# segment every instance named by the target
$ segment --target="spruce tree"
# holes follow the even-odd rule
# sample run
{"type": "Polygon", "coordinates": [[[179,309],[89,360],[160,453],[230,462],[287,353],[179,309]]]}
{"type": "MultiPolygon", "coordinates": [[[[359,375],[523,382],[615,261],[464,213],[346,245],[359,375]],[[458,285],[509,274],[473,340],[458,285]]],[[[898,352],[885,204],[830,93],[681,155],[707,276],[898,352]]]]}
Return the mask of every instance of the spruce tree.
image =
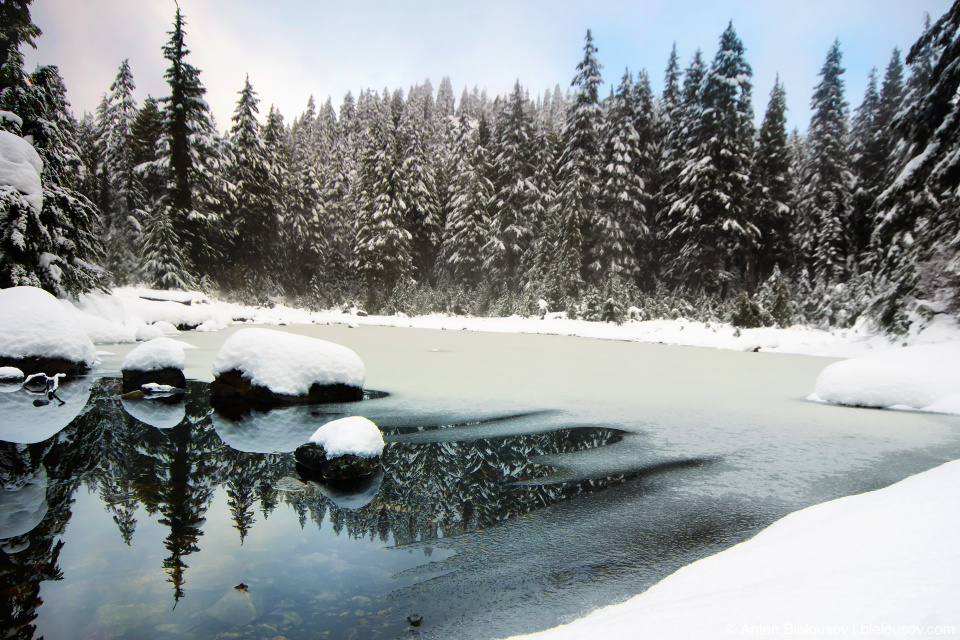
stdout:
{"type": "Polygon", "coordinates": [[[211,249],[216,244],[211,242],[212,230],[217,221],[219,200],[224,188],[217,181],[221,172],[218,136],[207,104],[204,98],[206,91],[200,80],[200,71],[185,60],[189,52],[185,44],[185,20],[178,6],[170,39],[163,49],[163,57],[171,63],[164,76],[170,88],[170,95],[161,100],[164,104],[164,134],[161,141],[159,162],[164,171],[166,183],[166,197],[177,233],[186,244],[188,257],[195,272],[206,274],[212,268],[216,258],[211,249]]]}
{"type": "Polygon", "coordinates": [[[604,157],[600,175],[600,190],[595,243],[590,267],[593,271],[631,281],[636,274],[637,262],[634,252],[634,241],[646,235],[648,231],[644,218],[645,208],[644,182],[637,168],[641,155],[640,140],[634,125],[638,118],[638,106],[631,73],[627,70],[607,106],[603,139],[605,144],[604,157]]]}
{"type": "Polygon", "coordinates": [[[368,303],[374,308],[378,308],[397,284],[410,278],[413,272],[412,236],[404,226],[404,206],[399,197],[398,172],[395,162],[395,128],[389,92],[385,92],[382,100],[373,92],[365,92],[358,106],[358,118],[362,123],[364,140],[359,189],[359,206],[354,247],[355,267],[359,272],[367,292],[368,303]]]}
{"type": "Polygon", "coordinates": [[[137,116],[138,110],[133,94],[135,86],[128,60],[124,60],[106,98],[105,109],[101,122],[104,171],[109,181],[110,201],[108,206],[102,207],[106,215],[105,244],[107,255],[107,264],[116,281],[120,283],[129,283],[137,272],[135,252],[138,232],[138,223],[134,216],[137,205],[137,190],[134,151],[131,142],[133,124],[137,116]]]}
{"type": "MultiPolygon", "coordinates": [[[[791,156],[786,128],[786,91],[778,76],[770,95],[770,100],[760,129],[752,174],[753,219],[759,233],[758,242],[747,258],[755,262],[747,271],[754,274],[753,284],[766,281],[774,272],[778,274],[792,265],[793,255],[790,233],[794,220],[794,187],[791,172],[791,156]]],[[[748,293],[754,293],[748,280],[748,293]]]]}
{"type": "Polygon", "coordinates": [[[535,166],[533,155],[535,136],[532,118],[523,89],[517,80],[505,109],[498,120],[493,168],[495,192],[491,208],[489,239],[483,249],[485,273],[489,282],[504,284],[508,290],[515,293],[519,290],[521,278],[536,227],[536,202],[539,196],[534,180],[535,166]]]}
{"type": "Polygon", "coordinates": [[[484,120],[478,121],[462,113],[458,120],[456,153],[457,165],[450,187],[451,211],[446,221],[441,251],[444,267],[450,278],[455,284],[473,288],[479,284],[482,271],[482,249],[485,244],[490,222],[488,212],[493,194],[493,185],[490,179],[491,167],[487,150],[481,139],[490,136],[481,130],[487,126],[484,120]]]}
{"type": "Polygon", "coordinates": [[[847,104],[844,98],[842,57],[839,41],[835,41],[829,51],[820,73],[823,79],[815,89],[812,100],[813,115],[806,141],[804,157],[799,184],[798,205],[799,223],[797,244],[805,266],[812,278],[813,294],[808,303],[808,319],[826,323],[843,325],[851,321],[855,310],[843,308],[839,301],[845,285],[854,271],[850,219],[852,207],[852,185],[848,141],[849,129],[847,104]]]}
{"type": "Polygon", "coordinates": [[[928,300],[952,312],[960,308],[960,244],[960,201],[956,187],[960,182],[960,109],[956,97],[960,88],[960,2],[955,2],[950,9],[925,31],[911,48],[906,60],[911,72],[904,104],[894,122],[903,138],[898,147],[905,150],[906,160],[900,172],[879,199],[879,224],[874,236],[874,244],[881,258],[878,276],[881,288],[873,310],[883,325],[900,331],[905,328],[908,305],[918,298],[928,300]]]}
{"type": "Polygon", "coordinates": [[[880,99],[876,76],[876,68],[873,68],[869,75],[864,97],[859,107],[855,110],[851,125],[850,140],[850,164],[854,181],[852,187],[853,194],[851,214],[851,230],[852,248],[858,254],[866,249],[872,232],[872,224],[871,209],[878,194],[883,174],[884,158],[880,156],[878,139],[887,132],[881,132],[879,119],[880,99]]]}
{"type": "Polygon", "coordinates": [[[757,244],[758,231],[750,215],[750,167],[753,156],[752,70],[744,57],[743,45],[731,23],[721,36],[719,49],[708,74],[703,79],[702,98],[703,110],[695,139],[697,143],[679,179],[678,201],[672,206],[677,225],[672,231],[683,242],[676,259],[681,280],[693,290],[726,296],[733,281],[742,278],[751,279],[745,259],[757,244]]]}
{"type": "Polygon", "coordinates": [[[259,100],[247,77],[232,118],[233,125],[230,130],[228,176],[232,187],[230,193],[230,217],[227,222],[232,229],[231,261],[243,271],[234,277],[234,285],[251,284],[258,293],[262,292],[274,267],[278,218],[273,198],[278,189],[272,189],[274,180],[257,117],[259,100]]]}
{"type": "Polygon", "coordinates": [[[585,281],[587,260],[596,244],[599,181],[598,176],[603,157],[600,141],[603,116],[599,100],[599,87],[602,82],[600,71],[602,67],[596,57],[597,49],[594,45],[591,31],[586,32],[583,60],[579,64],[571,85],[575,90],[575,97],[563,130],[564,148],[560,161],[559,194],[559,231],[554,282],[563,286],[566,297],[572,300],[580,299],[585,281]]]}

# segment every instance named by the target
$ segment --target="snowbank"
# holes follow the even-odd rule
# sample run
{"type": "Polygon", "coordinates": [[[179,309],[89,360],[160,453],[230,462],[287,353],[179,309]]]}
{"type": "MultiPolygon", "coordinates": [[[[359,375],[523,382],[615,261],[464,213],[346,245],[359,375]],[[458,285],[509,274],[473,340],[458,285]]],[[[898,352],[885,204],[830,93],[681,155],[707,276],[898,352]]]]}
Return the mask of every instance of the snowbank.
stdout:
{"type": "Polygon", "coordinates": [[[884,408],[907,408],[933,412],[960,414],[960,342],[899,348],[861,356],[827,366],[817,379],[814,393],[809,399],[844,405],[884,408]]]}
{"type": "Polygon", "coordinates": [[[346,347],[317,339],[286,332],[267,329],[242,329],[229,337],[218,351],[213,364],[214,376],[236,369],[254,385],[264,387],[275,393],[296,396],[306,395],[313,384],[324,385],[342,384],[362,388],[365,381],[365,367],[357,354],[346,347]]]}
{"type": "Polygon", "coordinates": [[[347,454],[368,458],[380,456],[384,447],[384,441],[380,430],[373,422],[366,418],[357,416],[353,416],[332,421],[320,427],[310,438],[310,442],[320,445],[324,450],[328,459],[332,459],[347,454]]]}
{"type": "Polygon", "coordinates": [[[46,394],[36,394],[20,389],[7,393],[0,393],[0,440],[21,444],[31,444],[45,441],[58,433],[77,417],[86,405],[92,384],[89,380],[81,378],[75,381],[60,384],[56,392],[56,397],[47,404],[35,406],[34,401],[46,398],[46,394]],[[64,403],[58,402],[57,398],[64,403]]]}
{"type": "Polygon", "coordinates": [[[7,185],[12,187],[22,194],[24,198],[37,213],[41,212],[42,204],[42,193],[41,175],[43,167],[42,160],[32,145],[15,134],[0,130],[0,185],[7,185]]]}
{"type": "Polygon", "coordinates": [[[139,345],[129,352],[123,360],[121,366],[121,370],[142,371],[154,371],[166,368],[184,369],[186,362],[184,348],[195,348],[181,341],[168,338],[156,338],[139,345]]]}
{"type": "Polygon", "coordinates": [[[835,500],[791,514],[742,544],[684,567],[644,593],[621,604],[604,608],[570,624],[528,636],[553,640],[589,638],[662,638],[699,640],[713,638],[846,635],[867,638],[954,636],[960,632],[960,608],[956,605],[960,586],[960,549],[950,533],[960,529],[960,461],[953,461],[882,490],[835,500]]]}
{"type": "Polygon", "coordinates": [[[17,359],[35,357],[64,359],[90,367],[96,360],[96,350],[92,342],[55,297],[41,289],[33,287],[15,287],[0,290],[0,356],[17,359]]]}

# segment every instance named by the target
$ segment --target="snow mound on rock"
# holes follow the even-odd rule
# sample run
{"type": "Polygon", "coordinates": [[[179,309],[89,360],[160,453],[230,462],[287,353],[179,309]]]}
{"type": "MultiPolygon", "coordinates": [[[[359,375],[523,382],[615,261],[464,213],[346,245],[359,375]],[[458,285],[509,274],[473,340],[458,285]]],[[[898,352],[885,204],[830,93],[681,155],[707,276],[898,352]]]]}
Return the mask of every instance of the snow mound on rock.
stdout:
{"type": "Polygon", "coordinates": [[[853,358],[828,365],[817,379],[814,393],[809,399],[844,405],[882,408],[899,407],[942,413],[960,413],[960,342],[896,348],[853,358]]]}
{"type": "Polygon", "coordinates": [[[130,351],[122,361],[121,369],[127,371],[154,371],[166,368],[184,370],[186,362],[184,348],[194,348],[186,343],[173,339],[160,337],[141,344],[130,351]]]}
{"type": "Polygon", "coordinates": [[[384,447],[384,441],[380,430],[373,422],[366,418],[358,416],[353,416],[332,421],[322,426],[311,436],[310,441],[323,447],[328,459],[334,458],[348,454],[364,457],[371,457],[380,456],[384,447]]]}
{"type": "Polygon", "coordinates": [[[217,353],[213,365],[214,376],[236,369],[253,384],[267,388],[275,393],[289,395],[306,395],[313,384],[325,385],[342,384],[362,388],[365,381],[365,368],[358,355],[346,347],[325,341],[282,331],[267,329],[252,328],[239,330],[228,338],[217,353]]]}
{"type": "Polygon", "coordinates": [[[37,357],[60,358],[90,366],[97,360],[96,350],[92,342],[82,328],[72,321],[72,316],[65,313],[63,305],[50,293],[35,287],[15,287],[0,290],[0,356],[15,358],[37,357]]]}

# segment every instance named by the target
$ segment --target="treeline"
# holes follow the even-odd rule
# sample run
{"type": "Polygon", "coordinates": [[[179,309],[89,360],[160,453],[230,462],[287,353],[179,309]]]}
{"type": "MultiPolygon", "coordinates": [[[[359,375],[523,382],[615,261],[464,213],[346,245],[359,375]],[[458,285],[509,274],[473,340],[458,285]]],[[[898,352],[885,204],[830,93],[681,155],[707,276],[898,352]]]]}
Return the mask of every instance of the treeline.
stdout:
{"type": "Polygon", "coordinates": [[[960,2],[935,23],[930,22],[904,59],[894,50],[881,80],[874,71],[860,106],[851,114],[845,94],[840,43],[830,47],[811,101],[813,117],[807,134],[786,131],[785,87],[776,81],[759,129],[755,126],[751,69],[732,23],[724,32],[712,61],[698,50],[684,70],[672,50],[662,93],[654,95],[646,71],[628,72],[602,97],[600,65],[590,31],[571,85],[533,97],[518,81],[509,95],[491,98],[475,88],[456,99],[448,77],[435,92],[429,81],[403,90],[369,90],[308,108],[288,124],[272,106],[261,124],[257,94],[247,80],[226,134],[220,135],[206,104],[199,71],[187,62],[183,17],[179,10],[164,52],[170,96],[136,105],[131,68],[125,61],[96,114],[64,123],[79,149],[76,190],[96,205],[106,273],[116,283],[146,282],[159,287],[200,287],[263,302],[283,295],[306,307],[357,303],[377,312],[538,313],[543,306],[588,319],[621,321],[632,307],[644,317],[678,316],[731,320],[740,325],[807,323],[842,327],[867,314],[889,330],[903,331],[912,318],[960,309],[960,217],[958,209],[960,2]]]}

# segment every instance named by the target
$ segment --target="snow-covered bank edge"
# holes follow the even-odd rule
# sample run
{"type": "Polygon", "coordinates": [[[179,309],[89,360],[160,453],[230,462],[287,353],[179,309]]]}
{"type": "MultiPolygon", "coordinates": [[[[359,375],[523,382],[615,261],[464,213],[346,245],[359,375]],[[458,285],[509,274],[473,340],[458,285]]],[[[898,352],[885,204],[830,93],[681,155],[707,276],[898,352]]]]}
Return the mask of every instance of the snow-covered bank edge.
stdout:
{"type": "Polygon", "coordinates": [[[960,590],[960,551],[952,534],[960,525],[960,461],[952,461],[883,489],[812,506],[784,517],[750,540],[686,566],[643,593],[623,603],[600,609],[570,624],[526,636],[554,640],[594,637],[607,639],[634,638],[668,638],[672,640],[751,637],[844,635],[871,638],[932,636],[955,637],[960,635],[960,612],[955,599],[960,590]]]}
{"type": "Polygon", "coordinates": [[[271,308],[253,307],[213,300],[195,292],[170,292],[121,287],[110,294],[87,294],[72,307],[80,311],[77,320],[95,343],[132,342],[171,333],[176,326],[212,332],[239,323],[267,325],[303,324],[336,324],[354,327],[370,326],[403,327],[444,330],[555,335],[649,343],[846,358],[890,347],[960,341],[960,328],[954,318],[939,315],[922,329],[896,340],[874,333],[864,326],[843,330],[826,331],[804,327],[739,329],[725,323],[703,323],[683,319],[667,320],[628,321],[622,325],[567,319],[552,313],[545,318],[533,317],[482,318],[435,314],[417,317],[395,316],[369,316],[334,311],[312,311],[277,305],[271,308]]]}

